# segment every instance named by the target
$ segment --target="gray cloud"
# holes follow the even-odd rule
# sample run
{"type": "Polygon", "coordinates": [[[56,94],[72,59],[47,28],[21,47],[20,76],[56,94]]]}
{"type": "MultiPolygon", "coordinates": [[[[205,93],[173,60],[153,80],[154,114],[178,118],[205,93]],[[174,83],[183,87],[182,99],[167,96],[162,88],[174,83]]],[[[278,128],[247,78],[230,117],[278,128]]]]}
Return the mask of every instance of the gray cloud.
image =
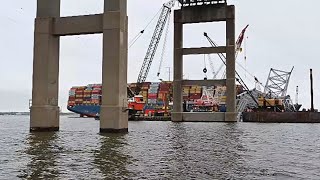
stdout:
{"type": "MultiPolygon", "coordinates": [[[[319,13],[318,9],[320,2],[315,0],[300,1],[296,0],[268,1],[230,1],[229,4],[235,4],[237,13],[236,30],[238,34],[246,24],[250,24],[247,34],[248,38],[246,51],[248,59],[245,63],[243,53],[239,55],[238,62],[247,68],[249,72],[255,75],[265,84],[270,67],[286,70],[290,70],[293,65],[295,67],[289,88],[289,92],[294,98],[296,85],[300,86],[300,101],[305,107],[309,107],[309,68],[314,68],[315,86],[315,100],[320,98],[318,78],[320,77],[318,57],[320,33],[319,13]]],[[[1,61],[0,72],[1,96],[0,111],[28,110],[27,99],[31,98],[32,77],[33,39],[33,27],[36,8],[36,1],[12,0],[0,7],[0,20],[2,24],[0,31],[0,57],[1,61]]],[[[76,85],[84,85],[91,83],[101,82],[101,47],[102,42],[101,35],[65,37],[61,39],[60,104],[65,111],[67,92],[70,87],[76,85]]],[[[129,28],[129,40],[134,37],[158,11],[165,0],[128,0],[129,28]]],[[[201,46],[208,45],[202,34],[205,31],[209,33],[213,39],[221,44],[225,42],[223,24],[212,23],[185,27],[184,46],[201,46]]],[[[128,81],[135,82],[153,31],[154,26],[147,29],[145,35],[129,50],[128,81]]],[[[62,0],[62,15],[67,16],[102,12],[103,0],[62,0]]],[[[203,78],[203,56],[191,56],[185,58],[185,76],[194,79],[203,78]]],[[[166,54],[163,67],[172,67],[172,47],[173,29],[171,24],[166,54]]],[[[151,68],[148,80],[153,81],[159,80],[156,76],[159,64],[159,52],[151,68]]],[[[239,71],[250,87],[254,86],[252,77],[240,70],[239,71]]],[[[162,68],[162,78],[168,78],[167,70],[162,68]]],[[[213,55],[216,69],[220,64],[219,60],[213,55]]],[[[316,107],[320,107],[319,101],[315,101],[316,107]]]]}

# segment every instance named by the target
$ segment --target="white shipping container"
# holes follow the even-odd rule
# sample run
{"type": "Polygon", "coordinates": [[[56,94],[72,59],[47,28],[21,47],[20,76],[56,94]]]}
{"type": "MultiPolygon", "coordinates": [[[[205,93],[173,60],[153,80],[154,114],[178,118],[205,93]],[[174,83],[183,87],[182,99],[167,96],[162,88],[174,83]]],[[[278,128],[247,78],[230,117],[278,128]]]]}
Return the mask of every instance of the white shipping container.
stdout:
{"type": "Polygon", "coordinates": [[[147,91],[151,92],[149,91],[158,91],[158,88],[152,88],[154,89],[151,88],[147,91]]]}
{"type": "Polygon", "coordinates": [[[151,104],[156,104],[157,103],[157,99],[148,99],[148,103],[151,104]]]}
{"type": "Polygon", "coordinates": [[[152,94],[157,94],[158,91],[156,90],[149,90],[149,92],[147,93],[152,94]]]}
{"type": "Polygon", "coordinates": [[[92,96],[90,97],[97,99],[99,99],[100,95],[98,94],[92,94],[92,96]]]}

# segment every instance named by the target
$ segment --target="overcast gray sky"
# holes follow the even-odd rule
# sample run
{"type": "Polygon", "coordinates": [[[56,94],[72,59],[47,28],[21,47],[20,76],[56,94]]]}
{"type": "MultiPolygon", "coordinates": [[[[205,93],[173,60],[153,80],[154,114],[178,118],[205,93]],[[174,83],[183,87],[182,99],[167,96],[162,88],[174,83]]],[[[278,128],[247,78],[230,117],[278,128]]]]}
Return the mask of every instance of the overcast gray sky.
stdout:
{"type": "MultiPolygon", "coordinates": [[[[252,74],[258,77],[261,82],[265,83],[271,67],[288,71],[295,65],[288,92],[294,99],[296,86],[300,87],[299,101],[305,107],[310,108],[309,68],[314,68],[315,107],[319,109],[320,103],[320,71],[319,52],[320,28],[319,13],[320,1],[316,0],[270,0],[266,1],[256,0],[228,0],[229,4],[236,4],[236,28],[237,36],[246,24],[250,25],[247,34],[246,47],[247,61],[244,60],[244,53],[240,54],[237,61],[252,74]]],[[[36,11],[36,0],[11,0],[4,2],[0,8],[0,20],[1,24],[0,33],[0,58],[1,62],[0,71],[0,111],[28,111],[28,101],[31,97],[32,81],[33,43],[34,20],[36,11]]],[[[60,93],[59,104],[65,111],[68,95],[68,91],[71,86],[101,82],[101,71],[102,35],[89,35],[85,36],[62,37],[61,42],[60,65],[60,93]]],[[[135,36],[158,11],[166,0],[128,0],[129,30],[129,41],[135,36]]],[[[211,23],[198,25],[187,25],[184,33],[184,47],[209,46],[202,33],[207,31],[211,37],[221,45],[225,43],[224,23],[211,23]]],[[[136,80],[154,28],[155,20],[146,31],[146,32],[129,51],[128,81],[132,83],[136,80]]],[[[101,13],[103,9],[103,0],[62,0],[62,16],[68,16],[95,13],[101,13]]],[[[185,57],[184,69],[186,78],[195,79],[200,79],[204,77],[202,70],[204,66],[203,55],[185,57]]],[[[173,29],[171,24],[168,36],[168,42],[163,65],[161,78],[168,79],[168,67],[172,67],[173,58],[173,29]]],[[[148,81],[158,81],[156,75],[158,70],[161,44],[149,74],[148,81]]],[[[253,80],[250,75],[239,69],[240,73],[250,87],[254,87],[253,80]]],[[[216,70],[220,65],[220,60],[212,55],[216,70]]]]}

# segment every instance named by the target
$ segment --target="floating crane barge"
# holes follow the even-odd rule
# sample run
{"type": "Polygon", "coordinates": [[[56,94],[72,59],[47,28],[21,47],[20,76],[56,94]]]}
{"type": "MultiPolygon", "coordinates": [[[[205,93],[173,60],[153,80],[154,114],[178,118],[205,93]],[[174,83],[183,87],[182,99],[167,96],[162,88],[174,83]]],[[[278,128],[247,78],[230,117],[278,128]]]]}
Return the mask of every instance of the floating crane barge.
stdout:
{"type": "Polygon", "coordinates": [[[290,97],[286,96],[286,92],[288,87],[290,77],[293,69],[289,72],[280,71],[280,70],[271,69],[267,83],[265,87],[265,93],[269,93],[271,97],[272,95],[277,97],[282,96],[286,97],[284,101],[286,105],[285,112],[270,112],[266,111],[250,112],[242,112],[242,118],[243,122],[249,122],[272,123],[320,123],[320,113],[315,110],[313,106],[313,82],[312,69],[310,69],[311,94],[311,108],[308,112],[307,110],[299,111],[301,105],[298,104],[298,86],[296,92],[296,103],[294,104],[291,102],[290,97]]]}

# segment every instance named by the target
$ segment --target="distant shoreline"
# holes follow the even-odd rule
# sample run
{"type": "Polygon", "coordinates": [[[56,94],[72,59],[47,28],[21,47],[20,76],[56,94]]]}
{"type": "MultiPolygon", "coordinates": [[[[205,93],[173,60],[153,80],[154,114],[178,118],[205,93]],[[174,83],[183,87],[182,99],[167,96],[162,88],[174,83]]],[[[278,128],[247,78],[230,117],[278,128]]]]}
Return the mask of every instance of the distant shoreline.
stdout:
{"type": "MultiPolygon", "coordinates": [[[[9,115],[30,115],[30,112],[0,112],[0,116],[9,115]]],[[[60,112],[60,115],[75,115],[75,113],[69,112],[65,113],[67,112],[60,112]]]]}

